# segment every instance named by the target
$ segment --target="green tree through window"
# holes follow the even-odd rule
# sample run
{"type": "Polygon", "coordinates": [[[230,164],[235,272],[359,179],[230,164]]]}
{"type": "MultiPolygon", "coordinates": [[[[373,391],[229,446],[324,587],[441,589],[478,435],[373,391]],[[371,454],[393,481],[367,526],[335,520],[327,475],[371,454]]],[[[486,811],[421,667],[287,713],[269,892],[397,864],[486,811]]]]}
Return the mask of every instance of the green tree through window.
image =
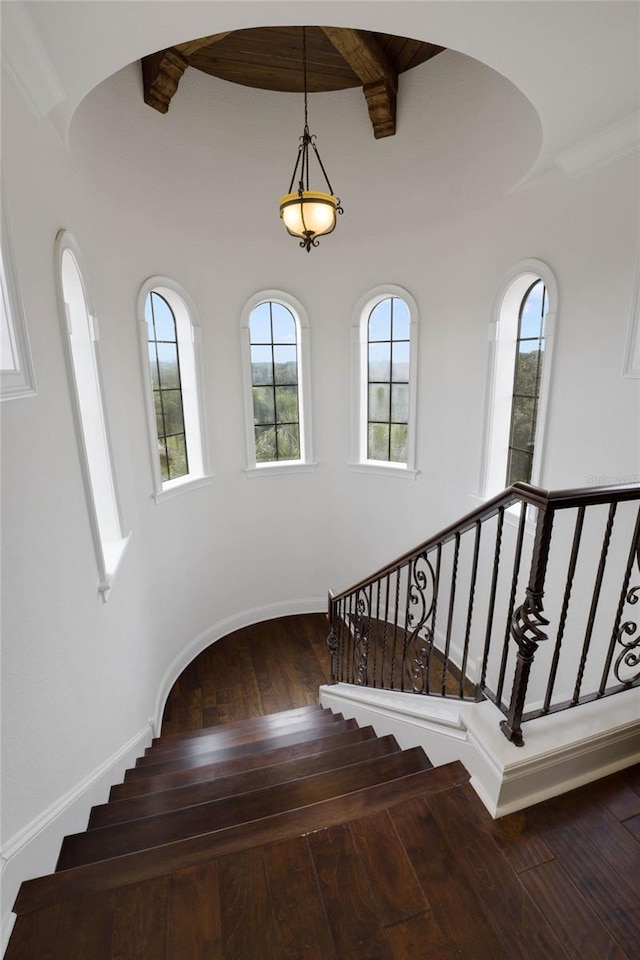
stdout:
{"type": "Polygon", "coordinates": [[[187,475],[189,471],[185,430],[180,365],[175,316],[167,300],[154,290],[148,294],[145,304],[145,315],[148,331],[149,361],[154,403],[162,482],[173,480],[187,475]]]}
{"type": "Polygon", "coordinates": [[[536,429],[540,397],[545,341],[545,319],[548,309],[548,300],[546,288],[542,280],[538,279],[527,290],[520,306],[516,346],[512,404],[506,484],[509,486],[518,481],[531,482],[536,429]]]}
{"type": "Polygon", "coordinates": [[[296,321],[290,309],[276,301],[267,301],[257,305],[251,312],[249,321],[251,358],[251,375],[256,463],[301,460],[298,360],[298,342],[296,321]]]}
{"type": "Polygon", "coordinates": [[[367,456],[369,460],[407,463],[408,453],[410,331],[410,315],[408,305],[399,297],[387,297],[375,305],[369,316],[368,324],[367,389],[367,456]]]}

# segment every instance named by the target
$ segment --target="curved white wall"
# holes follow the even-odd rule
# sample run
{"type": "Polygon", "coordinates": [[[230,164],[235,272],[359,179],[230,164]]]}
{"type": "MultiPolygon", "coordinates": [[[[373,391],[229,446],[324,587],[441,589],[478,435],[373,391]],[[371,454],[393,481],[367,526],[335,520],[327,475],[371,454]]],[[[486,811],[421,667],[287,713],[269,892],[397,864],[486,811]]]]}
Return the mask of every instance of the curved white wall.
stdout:
{"type": "Polygon", "coordinates": [[[33,118],[9,79],[3,85],[3,162],[16,257],[39,394],[3,405],[3,843],[10,841],[145,726],[187,656],[244,619],[323,606],[328,587],[342,588],[468,510],[480,481],[488,328],[496,289],[509,265],[530,256],[547,262],[559,281],[559,310],[543,486],[585,486],[591,476],[631,477],[640,475],[638,382],[621,376],[636,272],[638,182],[634,158],[625,158],[574,180],[557,171],[515,191],[540,149],[539,119],[528,101],[504,77],[459,54],[448,52],[402,77],[397,137],[374,142],[360,90],[310,97],[310,124],[345,212],[335,233],[308,255],[280,227],[276,206],[289,181],[302,120],[300,98],[239,88],[188,70],[166,117],[143,105],[138,67],[128,66],[89,94],[75,115],[67,155],[50,124],[33,118]],[[153,502],[136,326],[136,294],[145,277],[171,276],[191,294],[202,324],[208,430],[215,476],[212,484],[160,504],[153,502]],[[242,306],[256,289],[287,289],[304,304],[310,319],[316,473],[263,479],[245,478],[239,321],[242,306]],[[382,283],[397,283],[411,292],[421,310],[416,481],[349,473],[350,333],[353,309],[364,293],[382,283]],[[53,242],[59,228],[71,229],[80,245],[101,329],[105,393],[125,528],[134,532],[107,605],[100,600],[55,302],[53,242]]]}

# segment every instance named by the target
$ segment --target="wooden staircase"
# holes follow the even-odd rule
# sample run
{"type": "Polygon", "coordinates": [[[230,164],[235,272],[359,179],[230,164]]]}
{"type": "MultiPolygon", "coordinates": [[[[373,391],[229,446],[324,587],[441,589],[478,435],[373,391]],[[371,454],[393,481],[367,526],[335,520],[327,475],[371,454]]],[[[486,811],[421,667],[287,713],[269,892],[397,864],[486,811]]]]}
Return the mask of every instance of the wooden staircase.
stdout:
{"type": "Polygon", "coordinates": [[[317,705],[157,739],[111,792],[109,802],[92,809],[87,831],[64,838],[55,874],[23,883],[14,908],[18,916],[6,960],[133,958],[222,958],[226,960],[343,957],[342,942],[351,942],[349,957],[390,957],[383,929],[429,907],[388,816],[398,805],[454,789],[469,778],[459,762],[435,769],[420,747],[402,751],[392,736],[376,737],[374,732],[317,705]],[[358,874],[365,864],[397,906],[380,917],[374,901],[367,903],[369,880],[358,874]]]}

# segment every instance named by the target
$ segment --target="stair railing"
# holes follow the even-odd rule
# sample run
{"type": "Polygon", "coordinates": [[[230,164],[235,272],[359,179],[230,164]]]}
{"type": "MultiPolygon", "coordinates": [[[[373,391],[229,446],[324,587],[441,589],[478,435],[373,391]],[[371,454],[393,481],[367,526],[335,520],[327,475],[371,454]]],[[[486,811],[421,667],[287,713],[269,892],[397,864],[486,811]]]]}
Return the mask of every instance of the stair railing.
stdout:
{"type": "Polygon", "coordinates": [[[640,637],[638,623],[629,612],[640,598],[640,484],[557,491],[548,491],[518,482],[411,551],[339,594],[329,593],[329,642],[333,680],[385,689],[475,701],[491,699],[505,715],[500,727],[511,743],[523,745],[522,722],[625,690],[640,683],[640,637]]]}

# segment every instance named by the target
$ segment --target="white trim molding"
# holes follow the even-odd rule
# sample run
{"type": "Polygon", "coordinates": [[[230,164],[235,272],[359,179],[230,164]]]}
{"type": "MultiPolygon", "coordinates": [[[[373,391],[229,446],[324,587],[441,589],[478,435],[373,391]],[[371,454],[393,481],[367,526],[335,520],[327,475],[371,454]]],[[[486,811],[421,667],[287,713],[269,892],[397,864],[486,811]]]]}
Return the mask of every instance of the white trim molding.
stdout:
{"type": "Polygon", "coordinates": [[[525,259],[511,266],[501,278],[493,305],[489,327],[484,436],[479,484],[481,500],[488,499],[503,490],[506,484],[508,438],[511,415],[517,325],[520,305],[527,290],[535,280],[541,279],[546,287],[549,307],[545,319],[545,345],[540,396],[538,411],[531,483],[538,485],[543,484],[545,437],[551,396],[553,351],[557,324],[558,302],[558,289],[554,274],[547,264],[537,259],[525,259]]]}
{"type": "Polygon", "coordinates": [[[204,382],[201,354],[201,329],[196,308],[188,293],[179,283],[165,276],[154,276],[147,279],[140,288],[137,300],[137,312],[142,379],[144,384],[144,395],[154,500],[157,504],[212,482],[213,474],[210,464],[207,436],[208,432],[202,386],[204,382]],[[148,328],[145,313],[147,298],[154,291],[167,302],[175,318],[179,360],[182,383],[181,387],[189,474],[163,483],[158,452],[158,439],[153,389],[149,367],[148,328]]]}
{"type": "Polygon", "coordinates": [[[405,288],[392,284],[383,284],[370,290],[359,299],[352,314],[351,338],[351,442],[348,466],[351,471],[391,477],[416,480],[418,472],[416,466],[418,349],[419,317],[418,306],[414,298],[405,288]],[[407,463],[368,460],[367,456],[368,366],[367,346],[368,342],[368,323],[371,312],[377,304],[391,297],[401,299],[408,307],[410,318],[409,396],[407,463]]]}
{"type": "Polygon", "coordinates": [[[6,948],[15,917],[11,911],[21,883],[26,880],[54,872],[61,844],[66,835],[85,830],[91,807],[107,801],[111,785],[122,780],[125,770],[135,765],[135,761],[150,743],[155,732],[150,722],[64,795],[7,841],[0,851],[2,920],[2,950],[6,948]]]}
{"type": "Polygon", "coordinates": [[[590,137],[576,144],[556,157],[556,163],[569,177],[577,177],[597,170],[621,158],[632,155],[640,149],[640,113],[634,112],[615,123],[599,131],[590,137]]]}
{"type": "Polygon", "coordinates": [[[124,534],[106,411],[100,357],[100,335],[99,324],[88,293],[85,269],[77,242],[68,231],[60,230],[55,241],[55,272],[57,302],[81,468],[99,575],[98,589],[105,603],[111,590],[116,572],[126,550],[131,533],[124,534]]]}
{"type": "Polygon", "coordinates": [[[0,349],[0,400],[7,400],[36,395],[35,381],[23,304],[16,270],[7,203],[3,183],[0,193],[1,218],[0,235],[1,250],[0,265],[0,282],[2,301],[2,335],[0,349]]]}
{"type": "Polygon", "coordinates": [[[313,472],[317,465],[314,461],[312,427],[313,429],[310,347],[310,329],[308,315],[302,303],[289,293],[274,289],[266,289],[256,293],[246,301],[241,313],[240,323],[245,421],[246,461],[245,476],[251,478],[313,472]],[[271,461],[258,464],[256,456],[251,359],[250,320],[253,310],[260,305],[271,301],[283,305],[292,315],[296,324],[297,348],[298,404],[300,446],[300,459],[271,461]]]}

